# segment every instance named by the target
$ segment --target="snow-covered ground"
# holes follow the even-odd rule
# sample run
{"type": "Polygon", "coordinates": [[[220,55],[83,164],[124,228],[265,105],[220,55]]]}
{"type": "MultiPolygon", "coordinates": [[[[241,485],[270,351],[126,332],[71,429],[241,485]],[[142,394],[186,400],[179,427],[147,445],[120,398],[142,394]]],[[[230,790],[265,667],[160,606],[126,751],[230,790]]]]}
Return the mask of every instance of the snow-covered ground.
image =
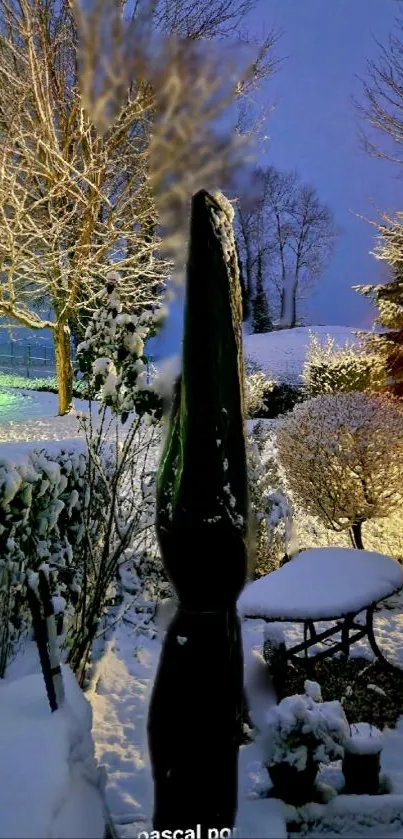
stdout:
{"type": "MultiPolygon", "coordinates": [[[[136,839],[140,830],[151,830],[152,786],[146,739],[146,723],[149,699],[160,650],[160,639],[151,640],[138,632],[129,608],[121,622],[117,624],[98,665],[88,697],[93,707],[94,723],[93,731],[98,759],[105,766],[108,778],[106,788],[107,802],[119,835],[127,839],[136,839]]],[[[283,809],[278,802],[264,797],[271,786],[262,764],[258,745],[252,743],[241,748],[239,763],[239,807],[236,827],[239,837],[285,837],[283,809]]],[[[391,779],[393,793],[400,795],[393,803],[394,811],[400,807],[403,820],[403,719],[396,729],[386,731],[382,760],[382,769],[391,779]]],[[[385,610],[376,617],[376,632],[382,647],[403,665],[403,613],[385,610]]],[[[350,821],[344,812],[345,836],[351,838],[353,826],[358,835],[383,835],[392,818],[391,810],[384,807],[381,815],[368,815],[368,807],[361,797],[361,820],[357,815],[358,804],[345,806],[352,811],[350,821]]],[[[246,620],[242,626],[246,667],[255,652],[262,652],[264,623],[259,620],[246,620]]],[[[289,644],[302,640],[301,624],[281,624],[289,644]]],[[[361,640],[355,649],[355,654],[371,659],[372,654],[367,643],[361,640]]],[[[389,835],[403,836],[403,828],[395,820],[394,829],[399,831],[389,835]]],[[[291,816],[286,807],[284,815],[291,816]]]]}
{"type": "Polygon", "coordinates": [[[0,682],[0,839],[18,839],[32,837],[48,837],[54,839],[101,839],[105,830],[105,815],[101,776],[94,757],[94,749],[90,734],[92,718],[91,709],[69,668],[63,666],[63,677],[66,699],[64,706],[52,714],[49,707],[43,678],[40,672],[0,682]]]}
{"type": "Polygon", "coordinates": [[[256,362],[267,375],[272,378],[278,378],[283,381],[298,382],[301,376],[311,333],[318,337],[321,343],[325,343],[329,335],[334,341],[336,347],[344,346],[346,342],[358,343],[352,327],[330,325],[326,326],[297,327],[293,329],[277,330],[269,333],[249,335],[244,336],[244,352],[246,358],[256,362]]]}
{"type": "MultiPolygon", "coordinates": [[[[38,660],[26,653],[9,667],[4,683],[0,683],[0,812],[0,837],[82,836],[77,819],[81,805],[71,806],[75,799],[70,786],[74,781],[74,760],[68,758],[70,747],[63,715],[45,717],[48,711],[38,660]],[[34,765],[31,759],[23,766],[28,742],[34,755],[49,754],[45,783],[38,782],[27,794],[24,813],[16,811],[15,798],[18,791],[29,787],[29,774],[34,765]],[[18,714],[31,715],[36,739],[31,742],[23,725],[20,731],[16,721],[18,714]],[[52,774],[52,763],[59,753],[60,767],[52,774]],[[22,694],[15,702],[15,712],[12,723],[11,699],[22,694]],[[17,778],[22,771],[21,787],[17,787],[17,778]],[[33,674],[33,681],[27,682],[24,675],[33,674]],[[39,708],[39,692],[44,700],[39,708]]],[[[160,650],[160,639],[149,637],[139,631],[135,610],[129,606],[114,627],[96,667],[87,696],[92,706],[94,739],[96,756],[107,772],[106,799],[119,835],[125,839],[133,839],[142,831],[151,829],[153,791],[146,739],[146,723],[149,699],[160,650]]],[[[322,832],[327,835],[403,837],[403,720],[395,730],[386,731],[381,767],[390,777],[393,794],[386,803],[379,800],[375,813],[372,802],[362,799],[344,803],[341,795],[332,807],[341,810],[333,815],[340,828],[338,833],[333,826],[322,832]],[[401,811],[402,820],[395,815],[401,811]]],[[[262,765],[257,744],[242,746],[239,763],[239,807],[237,825],[238,837],[286,837],[285,816],[290,815],[280,802],[265,797],[269,788],[268,776],[262,765]]],[[[73,413],[66,417],[47,416],[42,420],[11,423],[0,426],[0,453],[17,460],[38,442],[51,450],[63,445],[85,445],[79,434],[77,416],[73,413]]],[[[385,653],[403,666],[403,606],[392,611],[384,610],[375,617],[377,639],[385,653]]],[[[246,665],[262,649],[264,624],[260,619],[244,621],[243,636],[246,665]]],[[[290,623],[282,625],[289,645],[301,640],[301,624],[290,623]]],[[[370,658],[372,654],[364,640],[354,647],[354,654],[370,658]]],[[[56,397],[51,394],[37,394],[49,406],[53,403],[56,415],[56,397]]],[[[86,404],[75,400],[76,410],[85,410],[86,404]]],[[[93,836],[92,827],[85,827],[87,837],[93,836]]],[[[267,341],[271,336],[255,336],[267,341]]]]}
{"type": "Polygon", "coordinates": [[[88,410],[88,402],[78,399],[73,399],[74,408],[68,416],[58,417],[58,399],[56,394],[52,393],[27,390],[16,391],[23,399],[34,400],[37,412],[37,419],[28,419],[24,412],[24,402],[21,403],[21,409],[16,419],[9,421],[2,421],[0,409],[0,441],[9,443],[27,441],[37,442],[42,441],[63,441],[69,439],[77,439],[81,437],[77,416],[77,412],[88,410]]]}

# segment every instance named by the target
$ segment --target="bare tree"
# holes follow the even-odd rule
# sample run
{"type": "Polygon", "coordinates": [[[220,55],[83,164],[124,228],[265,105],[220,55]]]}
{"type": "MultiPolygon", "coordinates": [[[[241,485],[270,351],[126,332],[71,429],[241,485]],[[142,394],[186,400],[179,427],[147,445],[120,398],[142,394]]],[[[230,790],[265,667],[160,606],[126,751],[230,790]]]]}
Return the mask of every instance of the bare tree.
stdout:
{"type": "Polygon", "coordinates": [[[295,172],[283,173],[272,167],[255,169],[253,173],[251,196],[247,202],[240,201],[238,211],[238,233],[241,253],[245,267],[249,296],[253,296],[257,280],[257,270],[263,266],[265,285],[271,308],[278,313],[278,328],[295,327],[297,320],[297,303],[310,287],[313,281],[319,277],[332,252],[336,236],[332,212],[321,202],[314,188],[302,183],[295,172]]]}
{"type": "Polygon", "coordinates": [[[377,41],[378,53],[377,58],[366,60],[366,77],[361,79],[362,91],[361,99],[354,98],[353,100],[363,124],[360,130],[360,138],[364,149],[370,154],[399,164],[403,164],[403,16],[395,19],[395,32],[390,34],[385,45],[377,41]]]}
{"type": "MultiPolygon", "coordinates": [[[[72,395],[72,369],[70,359],[70,326],[83,310],[91,311],[112,264],[121,276],[124,302],[136,308],[155,305],[170,268],[170,258],[184,255],[187,207],[190,194],[201,186],[221,186],[241,162],[240,146],[214,124],[226,107],[254,85],[269,68],[270,38],[266,40],[259,55],[240,73],[235,60],[221,48],[220,53],[197,41],[208,21],[199,3],[186,0],[181,8],[178,2],[174,29],[192,25],[194,34],[179,42],[149,37],[154,17],[159,14],[160,31],[169,27],[172,8],[163,1],[136,5],[137,15],[125,22],[122,15],[127,4],[108,0],[86,4],[86,14],[66,0],[0,0],[0,313],[29,328],[53,330],[59,391],[59,414],[70,410],[72,395]],[[37,311],[43,300],[52,305],[54,320],[44,319],[37,311]],[[228,58],[225,75],[221,68],[228,58]]],[[[216,10],[216,32],[220,33],[253,3],[217,0],[208,7],[216,10]]]]}

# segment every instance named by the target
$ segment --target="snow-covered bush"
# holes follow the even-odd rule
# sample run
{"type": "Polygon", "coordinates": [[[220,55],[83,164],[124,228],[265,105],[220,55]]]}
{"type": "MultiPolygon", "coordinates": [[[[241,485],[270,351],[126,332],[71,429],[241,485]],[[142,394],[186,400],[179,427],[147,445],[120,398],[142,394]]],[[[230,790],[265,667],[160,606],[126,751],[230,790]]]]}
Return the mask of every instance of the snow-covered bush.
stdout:
{"type": "Polygon", "coordinates": [[[123,311],[115,286],[116,275],[110,274],[105,294],[86,331],[85,341],[80,344],[77,351],[79,365],[91,394],[97,394],[96,415],[90,398],[89,413],[81,418],[88,451],[83,519],[85,535],[83,549],[90,562],[79,562],[83,572],[78,605],[68,640],[69,644],[68,661],[83,684],[86,664],[105,609],[109,591],[116,586],[121,566],[131,564],[133,585],[136,592],[145,584],[151,563],[156,577],[164,576],[154,533],[155,506],[156,450],[161,441],[162,398],[147,380],[144,341],[155,331],[157,319],[150,311],[139,316],[123,311]],[[103,486],[106,499],[100,507],[97,486],[103,486]]]}
{"type": "MultiPolygon", "coordinates": [[[[83,453],[61,449],[60,453],[51,456],[44,450],[30,452],[22,463],[16,465],[3,457],[0,461],[0,617],[2,628],[0,646],[0,676],[4,675],[10,652],[20,636],[29,625],[29,617],[22,591],[26,570],[35,571],[43,564],[51,569],[53,592],[58,595],[63,594],[69,599],[70,588],[66,585],[66,581],[73,583],[74,562],[73,551],[77,552],[84,535],[82,517],[85,488],[86,458],[83,453]]],[[[98,487],[99,494],[103,487],[98,487]]]]}
{"type": "Polygon", "coordinates": [[[311,398],[323,393],[351,392],[364,391],[376,392],[381,390],[385,377],[384,369],[380,357],[373,353],[369,354],[362,348],[348,342],[342,347],[336,347],[334,340],[330,335],[324,344],[315,335],[311,334],[306,359],[303,370],[303,380],[306,391],[311,398]]]}
{"type": "Polygon", "coordinates": [[[251,515],[249,531],[249,576],[255,578],[262,576],[277,568],[286,553],[292,553],[294,549],[293,540],[292,509],[288,500],[281,490],[282,483],[279,471],[273,432],[264,428],[264,423],[257,423],[247,437],[247,448],[249,492],[251,515]]]}
{"type": "Polygon", "coordinates": [[[303,393],[302,389],[286,383],[281,383],[275,380],[268,379],[264,373],[258,370],[246,376],[245,381],[246,407],[246,411],[248,418],[252,419],[259,418],[274,418],[291,410],[297,402],[303,401],[303,393]]]}
{"type": "Polygon", "coordinates": [[[317,764],[322,763],[327,764],[344,756],[344,745],[350,734],[349,726],[341,704],[337,701],[322,702],[319,684],[306,680],[305,685],[305,694],[285,697],[279,704],[270,708],[267,713],[264,728],[259,739],[264,763],[268,766],[275,764],[287,763],[298,771],[303,771],[310,759],[317,764]]]}
{"type": "Polygon", "coordinates": [[[144,350],[144,341],[154,335],[164,312],[162,307],[155,312],[145,311],[138,316],[124,310],[116,289],[117,272],[110,272],[106,288],[100,297],[100,307],[94,314],[85,332],[85,340],[77,346],[77,358],[79,369],[87,382],[92,396],[96,396],[125,422],[131,412],[145,413],[158,419],[162,416],[162,401],[148,380],[147,367],[148,360],[144,350]]]}
{"type": "Polygon", "coordinates": [[[278,423],[277,442],[279,461],[285,472],[288,487],[294,500],[310,513],[320,519],[333,531],[349,530],[355,547],[361,547],[361,524],[375,518],[388,517],[393,510],[403,505],[403,490],[401,477],[403,473],[403,411],[396,402],[384,396],[361,393],[342,393],[318,396],[298,406],[278,423]]]}

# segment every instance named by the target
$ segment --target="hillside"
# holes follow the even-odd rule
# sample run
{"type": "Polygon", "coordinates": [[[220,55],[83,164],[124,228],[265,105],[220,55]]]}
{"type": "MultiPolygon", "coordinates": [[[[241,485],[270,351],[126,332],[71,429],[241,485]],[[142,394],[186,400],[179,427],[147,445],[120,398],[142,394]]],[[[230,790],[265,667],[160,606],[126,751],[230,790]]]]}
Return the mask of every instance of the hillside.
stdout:
{"type": "Polygon", "coordinates": [[[245,358],[256,362],[267,375],[285,381],[299,381],[301,376],[310,336],[312,332],[324,343],[329,335],[334,339],[336,346],[342,346],[348,341],[358,343],[352,327],[327,325],[323,326],[299,327],[292,329],[281,330],[268,333],[249,335],[244,336],[244,352],[245,358]]]}

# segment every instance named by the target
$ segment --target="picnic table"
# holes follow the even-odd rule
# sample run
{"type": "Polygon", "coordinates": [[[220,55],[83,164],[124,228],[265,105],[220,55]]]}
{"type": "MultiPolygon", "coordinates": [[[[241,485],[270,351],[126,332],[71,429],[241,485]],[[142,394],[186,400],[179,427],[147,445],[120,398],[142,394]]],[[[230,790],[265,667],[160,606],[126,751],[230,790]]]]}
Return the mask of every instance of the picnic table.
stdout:
{"type": "Polygon", "coordinates": [[[298,622],[303,624],[305,640],[285,650],[286,659],[307,664],[313,663],[308,651],[311,647],[321,644],[326,647],[315,654],[315,659],[328,657],[340,651],[348,658],[351,645],[366,636],[376,657],[380,659],[389,667],[395,668],[384,656],[376,641],[373,624],[374,613],[379,603],[403,588],[403,568],[396,560],[383,554],[350,548],[339,548],[329,547],[303,551],[277,570],[257,580],[246,585],[238,600],[238,612],[241,618],[260,618],[267,622],[298,622]],[[332,626],[326,630],[318,632],[315,626],[316,622],[332,622],[332,626]],[[365,611],[365,623],[357,622],[357,616],[365,611]],[[333,637],[341,632],[341,640],[337,642],[333,637]]]}

